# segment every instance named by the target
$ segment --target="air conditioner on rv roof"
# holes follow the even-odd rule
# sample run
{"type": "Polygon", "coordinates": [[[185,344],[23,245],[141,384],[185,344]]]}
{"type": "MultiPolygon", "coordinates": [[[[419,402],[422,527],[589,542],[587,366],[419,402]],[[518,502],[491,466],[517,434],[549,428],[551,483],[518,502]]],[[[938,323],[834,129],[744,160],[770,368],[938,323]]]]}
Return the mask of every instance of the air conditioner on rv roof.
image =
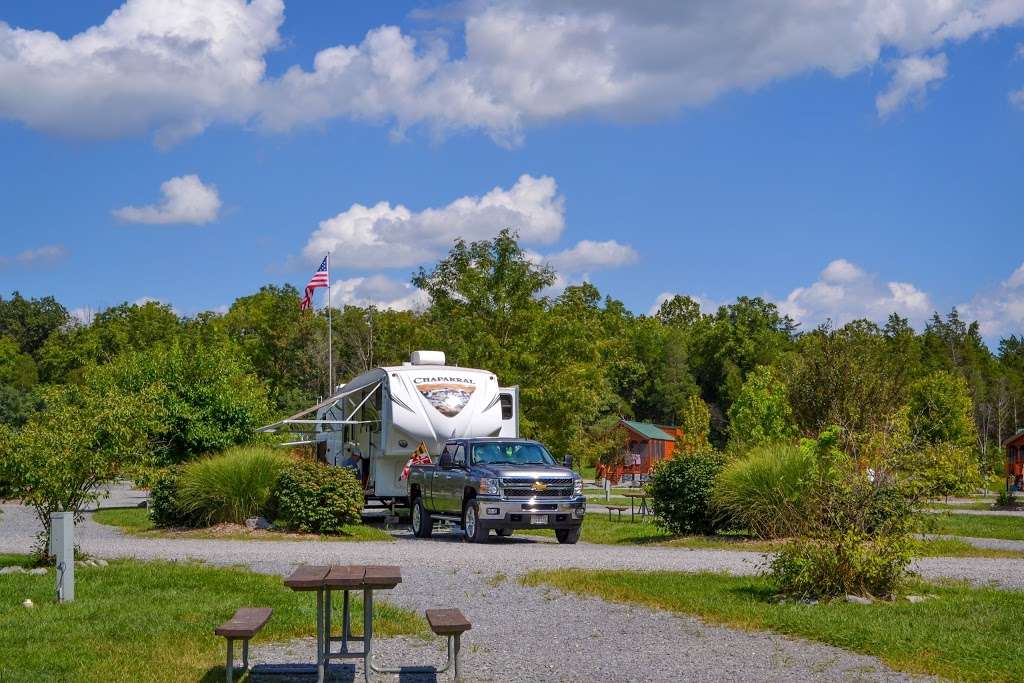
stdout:
{"type": "Polygon", "coordinates": [[[445,365],[446,361],[446,357],[444,351],[420,350],[412,352],[410,360],[413,365],[445,365]]]}

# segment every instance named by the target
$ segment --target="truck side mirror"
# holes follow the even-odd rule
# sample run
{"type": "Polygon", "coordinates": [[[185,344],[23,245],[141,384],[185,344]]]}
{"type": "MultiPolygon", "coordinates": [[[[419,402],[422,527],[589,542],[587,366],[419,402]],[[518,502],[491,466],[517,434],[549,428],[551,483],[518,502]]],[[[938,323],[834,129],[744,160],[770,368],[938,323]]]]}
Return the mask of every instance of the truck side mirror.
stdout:
{"type": "Polygon", "coordinates": [[[563,462],[563,467],[570,469],[572,468],[573,457],[570,455],[565,455],[563,462]]]}

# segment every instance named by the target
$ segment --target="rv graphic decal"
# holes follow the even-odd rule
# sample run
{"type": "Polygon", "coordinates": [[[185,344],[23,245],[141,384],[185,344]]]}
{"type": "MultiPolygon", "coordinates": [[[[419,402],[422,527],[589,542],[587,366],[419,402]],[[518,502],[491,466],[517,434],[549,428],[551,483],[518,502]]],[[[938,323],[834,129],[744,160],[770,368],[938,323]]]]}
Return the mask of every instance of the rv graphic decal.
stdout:
{"type": "MultiPolygon", "coordinates": [[[[447,417],[453,417],[459,414],[468,402],[476,387],[470,384],[447,382],[438,382],[422,383],[419,378],[413,380],[418,390],[436,410],[447,417]]],[[[436,378],[440,379],[454,379],[452,378],[436,378]]]]}

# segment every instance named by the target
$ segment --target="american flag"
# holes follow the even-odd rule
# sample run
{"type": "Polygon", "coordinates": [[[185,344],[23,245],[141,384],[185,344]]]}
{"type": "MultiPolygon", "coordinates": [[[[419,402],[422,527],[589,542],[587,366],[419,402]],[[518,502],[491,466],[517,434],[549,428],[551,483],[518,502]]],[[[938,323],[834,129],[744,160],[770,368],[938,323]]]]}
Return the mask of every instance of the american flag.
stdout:
{"type": "Polygon", "coordinates": [[[328,259],[326,255],[323,261],[305,288],[304,295],[300,305],[301,310],[312,308],[312,297],[315,289],[329,286],[328,259]]]}

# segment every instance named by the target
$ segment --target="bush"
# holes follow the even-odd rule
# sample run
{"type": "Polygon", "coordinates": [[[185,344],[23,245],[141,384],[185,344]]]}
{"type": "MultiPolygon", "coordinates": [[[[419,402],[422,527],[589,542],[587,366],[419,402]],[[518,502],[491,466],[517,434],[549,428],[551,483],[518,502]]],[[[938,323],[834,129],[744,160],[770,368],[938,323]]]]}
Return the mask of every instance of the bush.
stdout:
{"type": "Polygon", "coordinates": [[[340,533],[346,524],[359,522],[364,500],[361,485],[350,470],[321,464],[313,461],[297,460],[291,462],[278,478],[273,497],[277,510],[277,521],[291,530],[309,533],[340,533]]]}
{"type": "Polygon", "coordinates": [[[771,575],[781,593],[800,598],[834,597],[850,594],[862,596],[885,597],[892,596],[905,576],[912,557],[913,542],[908,535],[872,535],[850,530],[836,530],[823,537],[798,538],[787,542],[770,563],[771,575]]]}
{"type": "Polygon", "coordinates": [[[913,521],[913,501],[907,488],[886,480],[872,482],[857,473],[850,473],[845,479],[819,480],[813,490],[807,492],[802,507],[804,512],[803,537],[789,541],[771,561],[770,572],[780,592],[803,598],[833,597],[849,594],[887,598],[894,594],[908,571],[914,545],[911,533],[913,521]]]}
{"type": "Polygon", "coordinates": [[[712,503],[716,516],[761,538],[774,538],[791,535],[799,531],[803,520],[803,499],[815,476],[815,456],[807,450],[794,446],[778,444],[753,449],[745,458],[729,462],[717,478],[712,496],[712,503]]]}
{"type": "Polygon", "coordinates": [[[178,504],[179,499],[178,485],[182,470],[178,467],[171,467],[156,474],[151,483],[149,503],[149,517],[157,527],[169,527],[192,526],[193,521],[190,516],[182,512],[178,504]]]}
{"type": "Polygon", "coordinates": [[[652,497],[652,508],[662,527],[675,534],[710,534],[716,529],[710,508],[710,500],[715,480],[724,465],[723,456],[713,451],[705,451],[687,455],[680,454],[668,461],[658,464],[647,487],[652,497]]]}
{"type": "Polygon", "coordinates": [[[218,523],[243,523],[248,518],[265,513],[279,476],[288,464],[287,458],[269,447],[235,447],[222,454],[192,462],[183,467],[177,484],[178,510],[192,521],[203,526],[218,523]]]}

